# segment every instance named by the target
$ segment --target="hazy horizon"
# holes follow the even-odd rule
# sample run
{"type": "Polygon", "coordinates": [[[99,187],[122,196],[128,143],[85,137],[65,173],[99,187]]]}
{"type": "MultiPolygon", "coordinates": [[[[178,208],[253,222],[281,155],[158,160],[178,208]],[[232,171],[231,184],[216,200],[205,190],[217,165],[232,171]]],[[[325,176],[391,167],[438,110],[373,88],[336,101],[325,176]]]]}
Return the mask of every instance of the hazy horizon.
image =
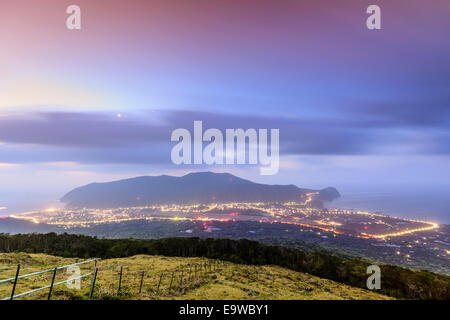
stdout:
{"type": "MultiPolygon", "coordinates": [[[[336,187],[341,194],[341,198],[335,200],[331,202],[326,203],[326,207],[331,208],[337,208],[361,210],[367,210],[373,212],[379,212],[388,215],[434,222],[442,224],[450,224],[450,197],[448,196],[450,185],[444,188],[427,185],[413,186],[409,184],[399,185],[383,185],[379,186],[369,185],[325,185],[293,183],[299,187],[320,189],[330,186],[336,187]]],[[[59,202],[60,198],[72,189],[51,192],[27,190],[23,192],[19,191],[13,192],[0,189],[0,197],[5,205],[8,204],[7,209],[0,210],[0,216],[51,208],[64,207],[63,203],[59,202]]],[[[73,188],[78,187],[83,185],[79,184],[73,188]]],[[[112,180],[101,181],[103,182],[114,181],[112,180]]],[[[87,183],[96,182],[97,181],[91,181],[87,183]]],[[[257,181],[263,183],[263,181],[257,181]]]]}

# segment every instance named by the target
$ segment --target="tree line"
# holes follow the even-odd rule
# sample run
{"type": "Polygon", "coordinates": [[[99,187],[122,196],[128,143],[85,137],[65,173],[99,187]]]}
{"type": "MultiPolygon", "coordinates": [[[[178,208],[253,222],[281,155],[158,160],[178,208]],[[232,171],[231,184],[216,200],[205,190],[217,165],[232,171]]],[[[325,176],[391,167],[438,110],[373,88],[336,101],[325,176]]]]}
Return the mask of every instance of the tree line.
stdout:
{"type": "MultiPolygon", "coordinates": [[[[184,238],[171,238],[143,240],[139,239],[101,239],[82,235],[49,233],[47,234],[20,234],[14,235],[0,234],[0,252],[11,252],[43,253],[65,257],[89,258],[93,257],[104,258],[118,258],[141,254],[188,257],[203,257],[228,261],[235,263],[255,265],[274,265],[332,280],[359,288],[366,288],[367,275],[367,268],[371,263],[363,260],[342,258],[328,253],[318,252],[305,252],[299,249],[277,246],[270,246],[258,242],[247,240],[184,238]]],[[[380,265],[381,271],[381,289],[376,292],[398,298],[415,299],[435,299],[450,300],[450,277],[423,270],[417,271],[391,265],[380,265]]]]}

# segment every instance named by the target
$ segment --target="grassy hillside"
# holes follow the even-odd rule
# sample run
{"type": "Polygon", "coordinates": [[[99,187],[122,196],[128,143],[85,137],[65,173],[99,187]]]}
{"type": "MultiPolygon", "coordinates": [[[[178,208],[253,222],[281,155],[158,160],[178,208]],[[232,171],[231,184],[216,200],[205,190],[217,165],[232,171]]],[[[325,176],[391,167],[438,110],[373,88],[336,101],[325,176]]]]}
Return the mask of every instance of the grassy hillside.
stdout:
{"type": "MultiPolygon", "coordinates": [[[[274,265],[294,271],[306,273],[321,278],[339,282],[354,287],[365,289],[367,278],[367,267],[373,263],[358,259],[349,259],[325,252],[314,252],[285,247],[265,245],[257,242],[246,240],[183,238],[169,238],[149,240],[127,239],[101,239],[78,235],[48,233],[44,234],[6,235],[0,234],[0,252],[15,252],[42,253],[69,258],[79,258],[99,257],[105,259],[130,257],[141,254],[177,257],[215,259],[234,263],[258,266],[274,265]]],[[[416,271],[392,265],[380,265],[382,276],[382,285],[379,293],[401,299],[450,300],[450,277],[425,271],[416,271]]]]}
{"type": "MultiPolygon", "coordinates": [[[[388,297],[363,289],[351,287],[340,283],[275,266],[251,266],[219,261],[205,269],[205,264],[211,264],[211,260],[203,258],[187,258],[141,255],[124,258],[107,259],[99,261],[97,283],[94,294],[96,299],[302,299],[389,299],[388,297]],[[123,265],[122,289],[118,294],[119,271],[123,265]],[[145,271],[141,295],[139,290],[142,271],[145,271]],[[157,287],[162,273],[163,275],[159,291],[157,287]],[[173,272],[172,288],[169,292],[173,272]]],[[[82,260],[74,258],[65,258],[41,254],[13,253],[0,253],[0,279],[14,277],[18,262],[22,265],[21,274],[52,268],[73,263],[82,260]]],[[[65,285],[56,286],[51,299],[87,299],[90,283],[90,277],[81,283],[81,290],[68,289],[65,285]]],[[[20,279],[16,290],[16,294],[50,284],[52,272],[42,276],[36,276],[29,279],[20,279]]],[[[0,298],[9,297],[12,284],[0,284],[0,298]]],[[[48,290],[25,297],[24,299],[47,299],[48,290]]],[[[58,271],[55,282],[66,280],[69,275],[62,271],[58,271]]],[[[81,267],[82,274],[92,272],[93,263],[81,267]]]]}

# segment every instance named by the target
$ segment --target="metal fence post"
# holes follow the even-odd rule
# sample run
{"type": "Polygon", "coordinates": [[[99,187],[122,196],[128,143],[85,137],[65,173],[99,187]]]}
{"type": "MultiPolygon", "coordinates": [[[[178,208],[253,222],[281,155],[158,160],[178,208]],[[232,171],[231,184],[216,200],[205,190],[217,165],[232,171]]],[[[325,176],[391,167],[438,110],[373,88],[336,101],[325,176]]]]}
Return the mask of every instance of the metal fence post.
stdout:
{"type": "Polygon", "coordinates": [[[181,272],[180,281],[180,290],[183,282],[183,277],[184,271],[181,272]]]}
{"type": "Polygon", "coordinates": [[[121,289],[122,277],[123,267],[122,265],[120,269],[119,284],[118,289],[118,293],[120,293],[121,289]]]}
{"type": "Polygon", "coordinates": [[[142,291],[143,282],[144,276],[145,271],[142,271],[140,284],[139,293],[139,295],[142,291]]]}
{"type": "Polygon", "coordinates": [[[20,270],[20,264],[18,264],[15,278],[11,294],[11,296],[10,300],[13,300],[14,296],[15,290],[17,283],[20,270]]]}
{"type": "Polygon", "coordinates": [[[157,288],[157,293],[158,295],[159,291],[163,275],[163,273],[161,273],[159,281],[157,288]]]}
{"type": "Polygon", "coordinates": [[[89,296],[90,299],[92,299],[96,280],[98,269],[96,266],[94,268],[92,280],[91,285],[89,296]]]}
{"type": "Polygon", "coordinates": [[[55,268],[53,273],[52,280],[49,290],[48,299],[49,301],[51,298],[51,296],[52,292],[55,279],[57,270],[57,268],[55,268]]]}
{"type": "Polygon", "coordinates": [[[170,294],[172,286],[174,276],[174,272],[172,272],[172,273],[169,289],[169,294],[170,294]]]}

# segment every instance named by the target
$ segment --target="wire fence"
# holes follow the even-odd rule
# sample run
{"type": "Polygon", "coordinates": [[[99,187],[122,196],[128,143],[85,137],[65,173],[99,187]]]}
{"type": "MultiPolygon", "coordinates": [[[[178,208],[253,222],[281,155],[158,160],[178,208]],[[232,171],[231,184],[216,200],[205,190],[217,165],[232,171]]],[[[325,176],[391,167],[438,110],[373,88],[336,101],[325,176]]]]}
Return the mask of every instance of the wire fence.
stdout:
{"type": "Polygon", "coordinates": [[[97,268],[97,261],[101,259],[93,259],[89,260],[67,265],[53,268],[27,274],[20,275],[21,264],[17,265],[16,273],[15,277],[10,278],[2,280],[0,280],[0,284],[8,283],[12,283],[12,287],[10,296],[0,300],[10,300],[44,290],[49,289],[48,296],[48,300],[50,300],[52,295],[53,287],[64,284],[69,283],[89,277],[92,277],[91,286],[89,296],[91,299],[95,283],[96,277],[98,269],[97,268]],[[46,286],[41,287],[18,294],[15,294],[16,288],[19,280],[41,275],[52,273],[51,284],[46,286]],[[59,270],[68,269],[68,268],[86,264],[94,262],[94,268],[92,272],[75,277],[71,277],[67,280],[61,281],[55,283],[56,275],[59,270]]]}
{"type": "Polygon", "coordinates": [[[209,280],[206,276],[221,269],[220,267],[224,262],[217,260],[212,260],[200,263],[191,263],[157,272],[150,270],[141,270],[130,272],[127,266],[113,266],[108,268],[98,267],[97,262],[101,259],[93,259],[72,264],[22,275],[20,275],[20,264],[17,266],[16,275],[8,279],[0,280],[0,284],[11,283],[12,287],[10,296],[0,300],[11,300],[48,289],[47,300],[51,299],[53,288],[59,285],[65,284],[90,277],[91,281],[88,295],[90,299],[94,299],[94,291],[100,289],[108,295],[121,296],[125,294],[147,294],[161,296],[169,296],[178,293],[183,293],[209,280]],[[19,280],[41,275],[46,274],[52,275],[50,284],[17,294],[15,292],[19,280]],[[66,280],[55,282],[57,271],[76,266],[85,265],[89,263],[95,263],[92,271],[66,280]],[[104,284],[99,285],[98,278],[102,278],[104,284]]]}
{"type": "Polygon", "coordinates": [[[165,270],[158,272],[152,270],[128,271],[126,266],[114,267],[107,269],[103,268],[99,269],[103,278],[116,279],[116,284],[112,283],[109,284],[110,293],[117,295],[128,294],[148,294],[160,296],[171,295],[178,293],[183,293],[187,290],[209,280],[210,279],[205,277],[216,271],[219,271],[223,262],[217,260],[214,260],[202,263],[192,263],[165,270]]]}

